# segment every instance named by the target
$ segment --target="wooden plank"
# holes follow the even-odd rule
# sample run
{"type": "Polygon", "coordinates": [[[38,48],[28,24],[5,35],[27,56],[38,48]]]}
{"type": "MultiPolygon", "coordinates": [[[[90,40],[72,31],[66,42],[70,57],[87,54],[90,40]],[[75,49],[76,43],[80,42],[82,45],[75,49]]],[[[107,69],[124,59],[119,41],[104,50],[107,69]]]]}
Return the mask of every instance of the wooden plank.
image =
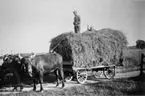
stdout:
{"type": "Polygon", "coordinates": [[[73,70],[89,70],[93,69],[106,68],[111,67],[115,67],[115,65],[109,65],[107,66],[101,65],[97,66],[88,68],[79,68],[73,67],[73,70]]]}
{"type": "Polygon", "coordinates": [[[111,65],[105,66],[101,65],[99,66],[91,67],[91,69],[100,68],[106,68],[111,67],[115,67],[115,65],[111,65]]]}

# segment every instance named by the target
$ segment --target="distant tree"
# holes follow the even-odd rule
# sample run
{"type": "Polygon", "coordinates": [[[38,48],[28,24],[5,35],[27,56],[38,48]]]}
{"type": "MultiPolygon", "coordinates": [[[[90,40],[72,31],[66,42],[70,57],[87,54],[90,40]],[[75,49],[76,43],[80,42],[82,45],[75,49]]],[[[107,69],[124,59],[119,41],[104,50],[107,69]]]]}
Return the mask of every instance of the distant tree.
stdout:
{"type": "MultiPolygon", "coordinates": [[[[136,42],[136,46],[138,49],[142,49],[141,50],[145,48],[145,41],[143,40],[137,40],[136,42]]],[[[143,63],[145,63],[143,59],[145,58],[145,56],[142,52],[141,54],[141,58],[140,65],[140,75],[144,74],[143,73],[143,63]]]]}
{"type": "Polygon", "coordinates": [[[140,49],[144,49],[145,47],[145,41],[143,40],[137,40],[136,43],[136,47],[140,49]]]}

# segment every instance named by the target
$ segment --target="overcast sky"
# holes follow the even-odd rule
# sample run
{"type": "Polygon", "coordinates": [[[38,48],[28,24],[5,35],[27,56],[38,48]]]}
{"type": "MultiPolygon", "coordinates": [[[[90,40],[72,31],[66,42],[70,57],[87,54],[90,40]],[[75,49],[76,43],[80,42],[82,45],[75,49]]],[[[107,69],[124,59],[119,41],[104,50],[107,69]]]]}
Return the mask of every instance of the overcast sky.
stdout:
{"type": "Polygon", "coordinates": [[[77,10],[79,15],[80,15],[82,21],[81,24],[81,32],[85,31],[87,27],[87,25],[91,25],[96,29],[98,30],[104,28],[109,28],[116,29],[121,31],[126,35],[129,42],[129,45],[135,45],[136,40],[141,39],[145,40],[145,10],[145,0],[0,0],[0,55],[2,51],[4,53],[2,54],[9,53],[11,49],[13,51],[12,52],[16,53],[21,52],[47,52],[49,48],[49,43],[50,39],[62,33],[66,32],[73,31],[73,18],[74,16],[72,11],[77,10]]]}

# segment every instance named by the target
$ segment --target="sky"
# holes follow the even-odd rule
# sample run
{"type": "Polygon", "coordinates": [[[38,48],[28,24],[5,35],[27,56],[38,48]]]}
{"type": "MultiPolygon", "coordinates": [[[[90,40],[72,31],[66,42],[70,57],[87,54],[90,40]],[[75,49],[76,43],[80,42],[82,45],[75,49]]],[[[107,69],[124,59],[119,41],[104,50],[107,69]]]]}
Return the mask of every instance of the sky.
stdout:
{"type": "Polygon", "coordinates": [[[144,36],[145,36],[145,0],[0,0],[0,54],[4,54],[12,52],[13,53],[39,52],[48,52],[50,43],[49,42],[52,38],[62,33],[73,31],[73,19],[74,17],[73,12],[75,9],[80,16],[81,18],[81,32],[83,32],[87,29],[87,25],[90,25],[94,27],[94,29],[98,30],[104,28],[111,28],[113,29],[122,31],[127,37],[128,43],[129,41],[129,46],[135,45],[136,44],[136,40],[140,39],[145,40],[144,36]]]}

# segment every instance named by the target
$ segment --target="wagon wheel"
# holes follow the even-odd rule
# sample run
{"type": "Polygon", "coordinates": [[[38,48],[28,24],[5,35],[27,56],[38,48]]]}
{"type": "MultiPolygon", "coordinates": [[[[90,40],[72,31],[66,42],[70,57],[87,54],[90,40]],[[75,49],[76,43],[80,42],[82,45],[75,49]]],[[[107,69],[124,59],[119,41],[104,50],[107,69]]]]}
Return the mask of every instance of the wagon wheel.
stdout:
{"type": "Polygon", "coordinates": [[[65,80],[66,82],[70,82],[73,78],[73,76],[69,74],[69,75],[65,77],[65,80]]]}
{"type": "Polygon", "coordinates": [[[115,75],[115,67],[111,67],[107,68],[107,69],[103,71],[104,76],[108,79],[112,79],[115,75]]]}
{"type": "Polygon", "coordinates": [[[76,73],[76,78],[78,83],[83,84],[84,84],[87,79],[88,76],[87,71],[82,70],[78,70],[76,73]]]}
{"type": "Polygon", "coordinates": [[[93,71],[93,76],[94,74],[95,78],[98,78],[102,76],[103,72],[104,71],[93,71]]]}

